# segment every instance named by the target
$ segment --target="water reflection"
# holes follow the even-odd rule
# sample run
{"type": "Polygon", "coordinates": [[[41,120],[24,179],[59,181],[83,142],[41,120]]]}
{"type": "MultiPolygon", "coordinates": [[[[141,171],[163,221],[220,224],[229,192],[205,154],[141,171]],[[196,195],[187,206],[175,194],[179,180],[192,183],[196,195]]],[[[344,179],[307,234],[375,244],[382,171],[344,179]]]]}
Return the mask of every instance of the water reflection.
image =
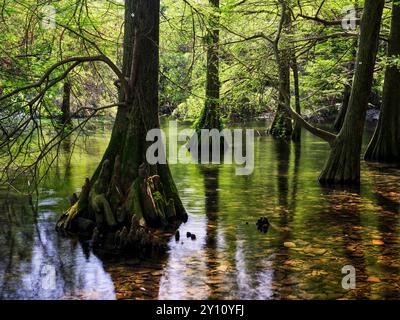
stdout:
{"type": "Polygon", "coordinates": [[[76,239],[61,238],[55,231],[55,222],[59,214],[68,204],[68,196],[79,188],[74,179],[83,179],[93,168],[81,170],[79,161],[71,161],[70,152],[74,147],[71,140],[67,140],[62,144],[63,156],[57,160],[49,177],[44,180],[44,185],[40,192],[40,197],[37,208],[30,203],[27,197],[9,190],[0,190],[0,299],[115,299],[114,285],[109,274],[104,270],[102,261],[90,252],[85,253],[80,242],[76,239]]]}
{"type": "MultiPolygon", "coordinates": [[[[97,133],[87,140],[66,143],[63,147],[65,157],[60,158],[53,173],[44,181],[36,220],[28,203],[22,196],[0,194],[0,299],[115,299],[359,299],[400,298],[399,254],[400,169],[363,163],[362,187],[358,190],[341,189],[331,190],[319,187],[316,180],[329,150],[327,145],[304,131],[302,144],[272,140],[269,136],[259,135],[255,142],[255,170],[252,176],[236,176],[234,165],[173,165],[172,171],[184,204],[190,215],[189,221],[180,228],[181,239],[176,242],[174,234],[170,234],[169,251],[163,259],[143,261],[134,258],[124,261],[101,261],[88,250],[84,251],[79,241],[62,238],[54,232],[54,220],[68,205],[68,196],[79,189],[86,176],[93,172],[109,138],[109,131],[97,133]],[[342,267],[353,264],[357,272],[357,289],[349,291],[342,288],[342,267]],[[272,225],[266,234],[258,232],[255,223],[260,217],[268,217],[272,225]],[[55,286],[49,290],[45,281],[51,269],[46,266],[55,267],[55,286]],[[186,232],[195,233],[196,239],[186,238],[186,232]],[[70,159],[68,152],[76,150],[70,159]]],[[[255,123],[254,128],[260,133],[267,127],[265,123],[255,123]]]]}
{"type": "Polygon", "coordinates": [[[188,295],[193,299],[206,299],[212,296],[212,287],[218,283],[218,258],[217,253],[218,239],[218,201],[219,197],[218,192],[219,170],[218,166],[202,167],[195,168],[198,174],[204,177],[204,203],[199,207],[194,207],[191,211],[191,219],[184,225],[180,229],[180,234],[184,237],[179,241],[171,240],[170,245],[171,249],[169,255],[168,263],[161,280],[159,298],[162,299],[182,299],[188,295]],[[196,241],[186,236],[188,232],[196,236],[196,241]]]}
{"type": "Polygon", "coordinates": [[[350,193],[342,191],[332,191],[324,189],[327,199],[329,199],[330,207],[329,214],[325,216],[332,229],[340,229],[341,233],[338,231],[332,231],[338,233],[333,233],[336,237],[338,246],[341,243],[343,254],[343,266],[347,265],[354,266],[356,270],[358,283],[355,290],[350,292],[351,298],[362,299],[369,297],[370,293],[370,286],[366,285],[367,276],[367,261],[366,263],[367,254],[363,239],[363,226],[361,218],[362,212],[362,202],[361,195],[357,192],[350,193]]]}

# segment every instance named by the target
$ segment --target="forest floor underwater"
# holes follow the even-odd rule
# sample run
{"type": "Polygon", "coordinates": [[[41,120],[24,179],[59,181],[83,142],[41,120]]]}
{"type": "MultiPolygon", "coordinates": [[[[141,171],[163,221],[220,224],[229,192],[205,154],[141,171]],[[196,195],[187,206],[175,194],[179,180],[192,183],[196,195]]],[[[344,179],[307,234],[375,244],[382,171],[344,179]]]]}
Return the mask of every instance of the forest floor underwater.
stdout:
{"type": "MultiPolygon", "coordinates": [[[[33,216],[25,199],[14,193],[0,192],[0,299],[255,299],[400,299],[400,222],[400,168],[362,162],[362,180],[360,189],[327,189],[316,183],[330,147],[304,130],[301,144],[276,140],[266,134],[267,120],[248,123],[246,127],[255,129],[255,169],[251,176],[237,176],[233,165],[171,165],[171,169],[183,202],[189,214],[188,222],[181,225],[179,242],[170,234],[168,254],[159,259],[143,260],[132,258],[121,261],[102,260],[76,239],[66,239],[55,232],[55,223],[60,215],[68,206],[68,197],[74,192],[79,191],[85,178],[91,175],[106,147],[111,131],[107,126],[99,129],[89,136],[78,140],[71,160],[68,145],[41,187],[38,214],[33,216]],[[356,273],[356,287],[350,291],[342,286],[344,266],[354,266],[356,273]],[[267,233],[257,231],[256,223],[260,217],[267,217],[271,224],[267,233]],[[51,287],[43,286],[42,278],[51,272],[56,280],[51,287]],[[195,240],[186,237],[187,232],[197,235],[195,240]]],[[[372,127],[366,130],[364,149],[372,134],[372,127]]]]}

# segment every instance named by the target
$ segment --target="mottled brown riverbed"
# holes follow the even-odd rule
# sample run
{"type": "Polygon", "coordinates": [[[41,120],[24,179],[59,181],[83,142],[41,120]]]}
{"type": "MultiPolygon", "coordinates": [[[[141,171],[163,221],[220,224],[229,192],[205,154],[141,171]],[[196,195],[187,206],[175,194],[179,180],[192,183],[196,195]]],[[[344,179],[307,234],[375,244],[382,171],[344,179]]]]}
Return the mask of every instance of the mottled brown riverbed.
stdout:
{"type": "Polygon", "coordinates": [[[279,142],[265,135],[265,122],[252,125],[258,130],[255,146],[255,172],[250,176],[235,176],[235,166],[172,165],[172,171],[182,198],[190,216],[189,221],[180,227],[181,239],[177,242],[172,234],[168,254],[161,260],[144,262],[137,259],[111,263],[102,261],[77,241],[63,238],[54,232],[54,224],[57,217],[68,205],[68,195],[80,188],[85,177],[91,174],[107,144],[110,130],[99,130],[89,138],[79,143],[70,164],[67,157],[61,157],[54,172],[46,179],[41,191],[38,216],[34,218],[25,199],[15,194],[6,195],[5,191],[0,194],[0,298],[5,299],[351,299],[385,299],[400,298],[400,224],[400,169],[363,163],[362,187],[358,190],[324,189],[315,182],[329,149],[326,144],[306,133],[300,146],[279,142]],[[341,269],[347,265],[355,266],[357,274],[356,290],[343,290],[341,269]],[[267,234],[258,233],[255,223],[261,216],[267,216],[272,224],[267,234]],[[43,286],[43,279],[49,279],[49,271],[54,272],[55,286],[43,286]],[[196,234],[196,241],[185,238],[188,231],[196,234]]]}

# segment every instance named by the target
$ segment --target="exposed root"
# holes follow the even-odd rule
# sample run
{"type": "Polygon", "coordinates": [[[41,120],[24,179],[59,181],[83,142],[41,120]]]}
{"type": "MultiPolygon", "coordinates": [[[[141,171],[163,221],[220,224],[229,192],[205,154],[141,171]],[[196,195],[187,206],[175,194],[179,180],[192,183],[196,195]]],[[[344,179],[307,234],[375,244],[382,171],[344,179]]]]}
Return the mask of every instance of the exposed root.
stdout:
{"type": "Polygon", "coordinates": [[[143,253],[161,253],[166,250],[166,246],[165,241],[157,237],[155,237],[151,230],[140,224],[141,223],[133,216],[130,228],[124,227],[119,231],[115,232],[114,243],[114,248],[123,251],[132,251],[143,253]]]}
{"type": "Polygon", "coordinates": [[[79,204],[78,202],[68,209],[68,211],[63,214],[59,220],[56,226],[57,230],[66,230],[71,229],[71,223],[77,216],[79,212],[79,204]]]}
{"type": "Polygon", "coordinates": [[[78,199],[76,201],[76,194],[73,198],[74,200],[70,202],[73,203],[69,210],[62,215],[58,222],[56,226],[56,231],[71,231],[74,229],[72,223],[77,218],[79,214],[88,209],[89,196],[91,188],[89,179],[86,179],[83,188],[82,186],[82,191],[78,199]]]}
{"type": "Polygon", "coordinates": [[[108,201],[105,195],[103,194],[98,195],[96,194],[91,194],[90,201],[91,199],[91,207],[95,213],[96,220],[96,224],[99,226],[105,225],[105,222],[107,226],[111,228],[116,227],[117,223],[108,201]]]}
{"type": "Polygon", "coordinates": [[[73,233],[83,234],[91,237],[93,247],[121,251],[132,251],[142,253],[164,252],[166,248],[165,240],[156,237],[150,227],[175,227],[178,220],[176,207],[174,199],[167,197],[160,175],[149,176],[150,168],[146,163],[140,166],[137,177],[127,191],[123,191],[120,184],[121,178],[120,172],[121,164],[118,156],[114,163],[114,168],[111,172],[110,161],[104,160],[98,177],[91,188],[88,178],[78,199],[60,219],[57,225],[57,230],[73,233]]]}

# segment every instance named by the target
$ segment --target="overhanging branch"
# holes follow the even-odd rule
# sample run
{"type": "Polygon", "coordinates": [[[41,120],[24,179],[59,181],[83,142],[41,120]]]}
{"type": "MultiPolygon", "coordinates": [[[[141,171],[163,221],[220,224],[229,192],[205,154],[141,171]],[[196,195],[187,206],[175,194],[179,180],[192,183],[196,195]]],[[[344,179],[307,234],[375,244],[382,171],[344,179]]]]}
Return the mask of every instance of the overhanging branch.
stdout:
{"type": "Polygon", "coordinates": [[[24,87],[19,88],[5,95],[0,97],[0,101],[5,100],[21,92],[32,89],[41,87],[44,83],[48,81],[52,73],[59,67],[70,63],[74,63],[73,67],[69,69],[68,73],[73,70],[77,66],[82,63],[91,62],[103,62],[110,67],[119,79],[122,87],[125,93],[129,92],[129,88],[128,84],[121,71],[107,56],[103,55],[97,55],[99,56],[85,57],[74,57],[68,58],[58,62],[51,66],[37,82],[24,87]]]}

